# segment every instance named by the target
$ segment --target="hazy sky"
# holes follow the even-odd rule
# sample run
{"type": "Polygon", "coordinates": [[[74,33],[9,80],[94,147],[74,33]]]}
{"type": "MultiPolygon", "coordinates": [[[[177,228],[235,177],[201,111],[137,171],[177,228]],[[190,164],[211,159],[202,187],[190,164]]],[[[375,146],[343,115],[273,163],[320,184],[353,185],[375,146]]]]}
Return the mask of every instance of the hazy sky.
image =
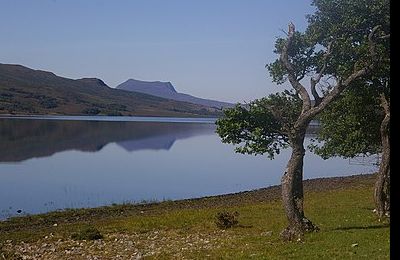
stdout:
{"type": "Polygon", "coordinates": [[[249,101],[283,89],[272,82],[264,65],[277,58],[273,52],[275,39],[284,36],[283,30],[287,31],[287,25],[291,20],[300,31],[306,27],[305,15],[314,12],[309,0],[135,0],[0,0],[0,63],[21,64],[32,68],[51,71],[58,75],[71,78],[94,77],[100,78],[112,88],[130,78],[152,81],[171,81],[178,91],[201,97],[233,102],[249,101]]]}

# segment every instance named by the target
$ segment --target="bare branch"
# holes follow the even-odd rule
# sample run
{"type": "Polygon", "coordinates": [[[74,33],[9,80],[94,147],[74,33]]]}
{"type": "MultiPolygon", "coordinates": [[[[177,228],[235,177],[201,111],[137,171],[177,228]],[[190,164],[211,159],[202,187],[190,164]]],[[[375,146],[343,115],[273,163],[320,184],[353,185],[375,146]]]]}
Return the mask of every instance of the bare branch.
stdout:
{"type": "Polygon", "coordinates": [[[332,41],[330,42],[329,42],[328,46],[323,58],[323,66],[320,71],[318,75],[314,80],[316,84],[319,83],[319,82],[323,76],[327,67],[327,63],[328,59],[332,52],[333,41],[332,41]]]}
{"type": "Polygon", "coordinates": [[[386,39],[390,38],[390,34],[385,34],[387,35],[380,36],[379,39],[386,39]]]}
{"type": "Polygon", "coordinates": [[[288,50],[293,41],[295,31],[295,27],[293,23],[290,23],[289,26],[287,41],[283,47],[282,52],[280,56],[280,59],[282,63],[286,69],[288,73],[288,78],[293,88],[299,93],[302,100],[303,100],[302,113],[303,113],[309,110],[311,106],[311,103],[309,95],[306,89],[305,88],[299,81],[296,77],[296,74],[294,69],[292,65],[289,60],[288,50]]]}
{"type": "Polygon", "coordinates": [[[287,37],[288,35],[288,34],[285,30],[281,29],[279,30],[282,31],[287,37]]]}
{"type": "Polygon", "coordinates": [[[301,81],[306,75],[306,70],[305,67],[301,74],[297,79],[297,81],[301,81]]]}
{"type": "Polygon", "coordinates": [[[374,39],[375,34],[377,30],[382,26],[379,25],[374,27],[368,36],[368,40],[369,48],[370,53],[373,60],[374,61],[378,60],[377,59],[376,49],[376,45],[374,39]]]}
{"type": "Polygon", "coordinates": [[[328,43],[327,49],[323,57],[323,65],[320,71],[315,79],[313,78],[311,78],[311,92],[315,100],[315,104],[314,107],[319,105],[321,103],[322,99],[319,95],[316,90],[316,86],[320,81],[324,74],[327,67],[327,62],[329,57],[332,52],[332,49],[333,41],[332,41],[328,43]]]}
{"type": "Polygon", "coordinates": [[[307,116],[312,117],[320,112],[329,104],[340,95],[341,92],[357,79],[366,75],[374,68],[378,60],[376,54],[376,41],[375,43],[374,38],[376,31],[381,27],[378,25],[373,28],[369,34],[368,37],[369,50],[372,57],[371,63],[360,69],[355,71],[344,80],[339,79],[337,84],[333,88],[329,94],[324,97],[319,105],[313,108],[307,112],[307,116]]]}
{"type": "Polygon", "coordinates": [[[319,95],[317,91],[316,90],[316,81],[314,81],[311,77],[311,94],[313,95],[315,102],[314,107],[317,106],[321,103],[322,99],[319,95]]]}

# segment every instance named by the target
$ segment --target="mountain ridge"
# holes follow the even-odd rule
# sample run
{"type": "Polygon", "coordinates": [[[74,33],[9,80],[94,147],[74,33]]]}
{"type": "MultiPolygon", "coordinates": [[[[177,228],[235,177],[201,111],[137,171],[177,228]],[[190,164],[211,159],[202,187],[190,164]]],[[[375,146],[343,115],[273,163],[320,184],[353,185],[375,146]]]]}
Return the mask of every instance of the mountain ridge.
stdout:
{"type": "Polygon", "coordinates": [[[17,64],[4,64],[0,63],[0,114],[40,114],[44,115],[49,114],[72,115],[120,115],[143,116],[166,116],[189,117],[211,116],[213,117],[221,115],[222,111],[214,108],[185,102],[176,101],[142,93],[136,92],[132,92],[111,88],[100,79],[94,78],[71,79],[58,76],[52,72],[36,70],[17,64]]]}
{"type": "Polygon", "coordinates": [[[225,108],[233,107],[235,105],[230,103],[214,100],[196,97],[188,94],[178,92],[174,87],[171,82],[153,81],[146,81],[134,79],[131,78],[117,86],[116,89],[119,89],[147,94],[152,95],[159,97],[166,98],[178,101],[188,102],[190,103],[212,107],[220,109],[225,108]]]}

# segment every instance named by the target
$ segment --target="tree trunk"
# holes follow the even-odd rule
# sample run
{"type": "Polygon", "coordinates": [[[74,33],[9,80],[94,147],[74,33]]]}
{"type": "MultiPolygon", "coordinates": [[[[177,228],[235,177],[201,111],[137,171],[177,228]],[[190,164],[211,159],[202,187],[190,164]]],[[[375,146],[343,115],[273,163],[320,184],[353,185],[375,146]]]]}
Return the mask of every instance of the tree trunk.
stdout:
{"type": "Polygon", "coordinates": [[[306,127],[300,130],[291,138],[292,153],[285,172],[281,180],[282,188],[282,198],[284,207],[288,221],[288,227],[282,231],[281,235],[283,239],[289,241],[298,240],[302,240],[305,232],[316,231],[319,229],[312,222],[305,217],[303,207],[303,202],[304,198],[303,193],[303,162],[305,153],[304,142],[306,127]]]}
{"type": "Polygon", "coordinates": [[[381,133],[382,151],[382,156],[378,174],[377,179],[375,185],[374,197],[376,209],[379,219],[382,219],[385,215],[390,213],[390,151],[390,135],[389,131],[390,119],[390,112],[388,112],[388,109],[385,109],[386,114],[381,124],[380,133],[381,133]]]}

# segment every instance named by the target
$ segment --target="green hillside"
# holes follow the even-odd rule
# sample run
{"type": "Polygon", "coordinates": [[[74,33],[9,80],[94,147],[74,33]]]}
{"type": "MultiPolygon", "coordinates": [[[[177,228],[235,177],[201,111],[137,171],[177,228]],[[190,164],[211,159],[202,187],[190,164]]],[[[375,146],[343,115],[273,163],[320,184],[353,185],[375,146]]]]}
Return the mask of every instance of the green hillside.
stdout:
{"type": "Polygon", "coordinates": [[[180,117],[189,116],[216,116],[220,115],[221,111],[217,109],[185,102],[175,101],[140,93],[114,89],[107,86],[102,80],[94,78],[86,78],[76,80],[60,77],[50,72],[35,70],[20,65],[0,64],[0,114],[22,114],[26,115],[43,114],[76,115],[121,115],[144,116],[176,116],[180,117]]]}

